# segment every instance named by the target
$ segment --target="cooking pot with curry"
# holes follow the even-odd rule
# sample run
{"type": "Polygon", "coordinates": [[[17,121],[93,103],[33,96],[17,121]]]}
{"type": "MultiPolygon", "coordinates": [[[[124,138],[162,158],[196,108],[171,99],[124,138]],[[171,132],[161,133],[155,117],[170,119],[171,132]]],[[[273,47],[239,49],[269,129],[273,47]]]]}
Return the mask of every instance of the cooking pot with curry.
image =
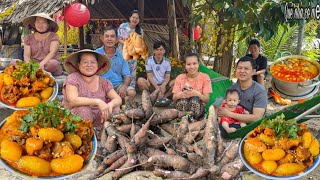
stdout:
{"type": "Polygon", "coordinates": [[[292,96],[301,96],[306,95],[311,92],[314,88],[320,84],[319,77],[320,70],[320,66],[318,62],[307,57],[295,55],[287,56],[278,59],[272,64],[270,68],[270,72],[273,77],[274,84],[278,90],[287,95],[292,96]]]}

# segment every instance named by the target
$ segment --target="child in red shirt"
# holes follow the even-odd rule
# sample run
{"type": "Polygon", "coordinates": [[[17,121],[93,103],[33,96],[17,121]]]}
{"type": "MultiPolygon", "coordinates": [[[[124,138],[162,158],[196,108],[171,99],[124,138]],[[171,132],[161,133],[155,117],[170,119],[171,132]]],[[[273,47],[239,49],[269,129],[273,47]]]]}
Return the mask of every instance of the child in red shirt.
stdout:
{"type": "MultiPolygon", "coordinates": [[[[240,99],[239,101],[240,96],[239,92],[236,90],[227,90],[225,99],[222,104],[221,107],[224,107],[235,113],[242,114],[246,114],[248,113],[242,106],[238,105],[240,101],[240,99]]],[[[244,123],[232,118],[224,116],[219,120],[219,122],[227,133],[231,133],[236,131],[238,128],[246,126],[246,123],[244,123]]]]}

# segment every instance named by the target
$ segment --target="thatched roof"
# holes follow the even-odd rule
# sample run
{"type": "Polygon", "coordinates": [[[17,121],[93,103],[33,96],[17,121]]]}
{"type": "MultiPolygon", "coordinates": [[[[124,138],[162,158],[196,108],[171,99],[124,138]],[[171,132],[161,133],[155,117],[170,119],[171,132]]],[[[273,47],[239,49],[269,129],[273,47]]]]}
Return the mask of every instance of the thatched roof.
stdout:
{"type": "Polygon", "coordinates": [[[10,15],[4,18],[0,23],[9,23],[16,24],[21,23],[24,18],[31,15],[36,13],[43,12],[47,13],[51,15],[64,7],[67,3],[72,2],[69,0],[17,0],[13,1],[9,0],[3,0],[3,2],[6,6],[0,8],[0,12],[4,11],[14,3],[14,2],[17,3],[16,7],[13,13],[10,15]]]}
{"type": "MultiPolygon", "coordinates": [[[[1,4],[0,8],[0,12],[3,12],[15,2],[17,4],[16,8],[13,13],[13,14],[3,19],[0,23],[11,23],[15,24],[20,23],[26,17],[39,12],[43,12],[47,13],[51,15],[61,9],[75,0],[0,0],[1,4]]],[[[91,19],[103,19],[108,20],[119,19],[126,22],[132,10],[138,9],[138,4],[137,0],[83,0],[83,3],[86,4],[91,14],[91,19]]],[[[149,23],[160,24],[162,25],[167,24],[168,13],[167,10],[167,1],[163,0],[159,1],[153,0],[145,0],[144,11],[144,15],[145,23],[149,23]]],[[[175,0],[177,21],[180,22],[187,20],[190,13],[190,10],[182,5],[182,0],[175,0]]]]}
{"type": "MultiPolygon", "coordinates": [[[[165,42],[167,49],[168,52],[170,50],[169,45],[169,27],[167,26],[151,24],[147,24],[143,23],[142,26],[144,33],[144,38],[143,38],[147,46],[148,46],[149,52],[150,54],[152,51],[152,49],[154,42],[158,41],[162,41],[165,42]]],[[[188,42],[188,37],[179,29],[178,28],[179,44],[180,47],[184,45],[188,42]]]]}
{"type": "MultiPolygon", "coordinates": [[[[91,14],[91,19],[104,19],[108,20],[113,19],[119,19],[126,22],[132,10],[138,10],[138,4],[137,0],[95,0],[95,4],[87,4],[91,14]]],[[[167,24],[168,19],[167,0],[144,0],[144,23],[148,23],[159,24],[163,25],[167,24]]],[[[177,22],[187,20],[190,13],[190,10],[182,5],[182,0],[175,0],[176,14],[177,22]]]]}

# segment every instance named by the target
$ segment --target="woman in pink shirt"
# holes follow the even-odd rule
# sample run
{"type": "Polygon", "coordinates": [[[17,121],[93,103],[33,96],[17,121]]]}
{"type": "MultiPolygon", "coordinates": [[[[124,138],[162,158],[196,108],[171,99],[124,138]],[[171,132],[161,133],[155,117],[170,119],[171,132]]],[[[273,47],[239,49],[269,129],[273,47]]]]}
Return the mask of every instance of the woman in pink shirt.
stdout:
{"type": "Polygon", "coordinates": [[[24,26],[33,30],[34,33],[27,36],[24,40],[24,61],[28,63],[32,59],[39,63],[40,67],[45,70],[56,76],[62,74],[62,68],[60,64],[59,57],[58,49],[60,45],[60,40],[56,33],[54,33],[58,31],[58,26],[56,22],[45,13],[38,13],[24,19],[23,22],[24,26]]]}
{"type": "Polygon", "coordinates": [[[203,117],[204,113],[204,104],[208,102],[211,91],[212,93],[211,81],[208,75],[198,71],[200,61],[199,57],[197,53],[189,53],[184,57],[186,73],[181,74],[176,78],[175,83],[173,89],[173,100],[176,104],[176,109],[184,111],[193,111],[196,119],[203,117]]]}

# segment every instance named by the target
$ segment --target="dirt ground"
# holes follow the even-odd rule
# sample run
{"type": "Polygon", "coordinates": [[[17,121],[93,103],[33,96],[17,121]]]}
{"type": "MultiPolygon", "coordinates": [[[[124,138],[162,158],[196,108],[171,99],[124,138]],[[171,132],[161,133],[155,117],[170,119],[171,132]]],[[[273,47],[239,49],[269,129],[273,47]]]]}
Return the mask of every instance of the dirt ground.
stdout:
{"type": "MultiPolygon", "coordinates": [[[[146,171],[136,171],[122,177],[121,180],[146,180],[150,179],[155,180],[159,180],[163,178],[155,177],[152,172],[146,171]]],[[[95,161],[91,161],[87,167],[72,177],[66,179],[71,180],[77,179],[80,180],[85,180],[93,173],[97,166],[97,164],[95,161]]],[[[4,167],[0,165],[0,180],[22,180],[23,178],[17,176],[7,171],[4,167]]],[[[250,180],[265,179],[256,175],[244,168],[239,175],[237,179],[246,180],[250,180]]],[[[320,140],[319,134],[320,130],[320,119],[312,119],[306,122],[311,129],[314,134],[318,136],[318,140],[320,140]]],[[[273,99],[269,99],[267,110],[267,114],[271,114],[285,107],[274,103],[273,99]]],[[[319,166],[309,174],[300,180],[320,179],[320,166],[319,166]]],[[[0,107],[0,123],[8,116],[13,112],[12,110],[3,108],[0,107]]],[[[109,173],[98,179],[111,180],[112,173],[109,173]]],[[[140,101],[141,96],[139,95],[135,98],[140,101]]],[[[161,111],[162,108],[158,108],[154,111],[161,111]]]]}

